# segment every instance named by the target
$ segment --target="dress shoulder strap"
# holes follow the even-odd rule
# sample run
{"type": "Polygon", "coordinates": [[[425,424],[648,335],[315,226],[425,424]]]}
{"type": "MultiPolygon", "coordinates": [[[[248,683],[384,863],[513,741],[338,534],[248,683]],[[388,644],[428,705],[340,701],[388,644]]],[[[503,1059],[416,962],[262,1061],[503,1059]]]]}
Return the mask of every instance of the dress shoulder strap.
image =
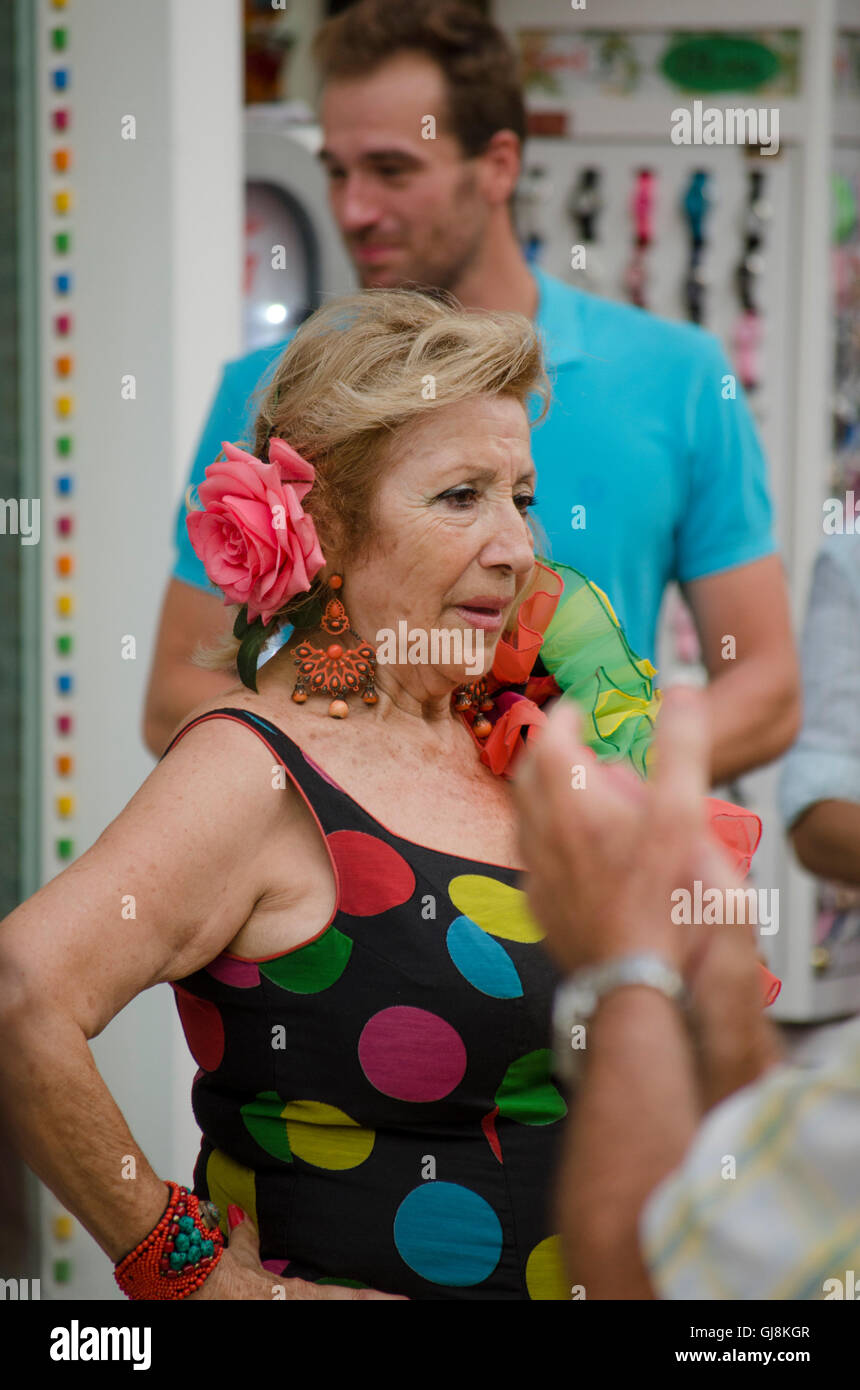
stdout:
{"type": "Polygon", "coordinates": [[[190,729],[203,722],[215,718],[229,718],[244,724],[270,748],[275,762],[284,766],[289,777],[326,831],[367,819],[369,815],[281,729],[266,718],[239,707],[226,707],[206,712],[189,721],[177,732],[161,755],[160,762],[190,729]]]}
{"type": "Polygon", "coordinates": [[[225,707],[208,711],[187,722],[174,736],[161,755],[160,762],[188,731],[201,723],[214,718],[229,718],[245,724],[276,752],[281,760],[292,766],[297,761],[305,766],[316,767],[302,752],[301,748],[278,727],[269,720],[240,707],[225,707]]]}

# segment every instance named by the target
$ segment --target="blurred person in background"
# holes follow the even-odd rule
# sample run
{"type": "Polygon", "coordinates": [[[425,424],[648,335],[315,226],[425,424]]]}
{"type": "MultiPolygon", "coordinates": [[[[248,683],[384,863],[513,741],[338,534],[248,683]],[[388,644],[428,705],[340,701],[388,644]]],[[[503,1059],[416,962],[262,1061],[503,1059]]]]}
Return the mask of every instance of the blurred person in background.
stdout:
{"type": "MultiPolygon", "coordinates": [[[[451,291],[465,307],[516,311],[532,318],[542,337],[553,382],[552,411],[533,433],[532,449],[542,482],[537,511],[555,559],[579,569],[607,592],[634,651],[653,658],[659,607],[667,584],[677,579],[693,613],[708,674],[707,705],[712,726],[711,780],[717,784],[778,756],[791,743],[799,723],[799,681],[782,563],[775,549],[764,459],[745,397],[723,400],[720,383],[731,370],[717,338],[693,325],[667,322],[636,308],[591,296],[527,264],[516,237],[511,205],[519,177],[527,122],[514,57],[502,32],[474,10],[449,0],[364,0],[322,26],[315,45],[322,82],[323,163],[328,174],[331,208],[363,288],[430,286],[451,291]],[[735,659],[722,659],[725,634],[735,638],[735,659]],[[573,529],[572,512],[585,507],[585,528],[573,529]],[[435,138],[423,139],[428,113],[436,120],[435,138]]],[[[194,650],[228,631],[223,603],[190,545],[182,505],[176,520],[177,560],[164,598],[142,724],[145,742],[157,757],[189,710],[226,688],[232,677],[193,665],[194,650]]],[[[268,381],[288,340],[227,363],[188,480],[197,487],[226,442],[246,440],[255,411],[254,392],[268,381]]]]}
{"type": "Polygon", "coordinates": [[[706,834],[702,797],[708,781],[709,737],[706,710],[698,691],[669,691],[657,730],[655,772],[645,785],[623,768],[588,764],[588,787],[572,791],[569,770],[588,756],[579,739],[578,716],[566,701],[553,711],[539,741],[523,757],[516,782],[527,895],[552,955],[566,976],[555,995],[556,1054],[579,1058],[557,1187],[556,1206],[572,1296],[595,1299],[759,1300],[856,1299],[854,1270],[860,1269],[860,1019],[834,1029],[827,1058],[811,1069],[785,1065],[777,1032],[762,1012],[754,937],[745,926],[695,927],[673,921],[673,893],[694,883],[728,892],[739,885],[728,863],[706,834]]]}
{"type": "MultiPolygon", "coordinates": [[[[814,957],[817,967],[857,979],[860,968],[860,695],[860,534],[848,532],[827,535],[816,557],[802,640],[804,715],[800,736],[783,763],[779,788],[782,819],[800,863],[819,879],[814,957]]],[[[860,984],[855,998],[851,1012],[860,1011],[860,984]]]]}
{"type": "Polygon", "coordinates": [[[830,534],[817,554],[802,641],[803,723],[799,738],[783,763],[780,785],[781,813],[799,860],[810,873],[847,884],[860,885],[860,534],[830,534]]]}

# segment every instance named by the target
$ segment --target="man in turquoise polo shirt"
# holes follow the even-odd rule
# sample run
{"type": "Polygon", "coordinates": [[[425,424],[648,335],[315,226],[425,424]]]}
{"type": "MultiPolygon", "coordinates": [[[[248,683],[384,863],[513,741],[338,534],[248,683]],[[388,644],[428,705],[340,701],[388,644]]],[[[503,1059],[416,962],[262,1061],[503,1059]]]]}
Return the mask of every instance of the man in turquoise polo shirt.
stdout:
{"type": "MultiPolygon", "coordinates": [[[[549,556],[585,572],[609,595],[634,651],[653,660],[658,612],[667,583],[678,580],[693,611],[710,680],[708,696],[713,732],[712,778],[716,783],[778,756],[793,739],[799,723],[798,673],[783,571],[774,543],[764,461],[747,404],[716,338],[692,325],[677,324],[582,292],[526,264],[516,238],[509,204],[518,179],[525,117],[513,59],[502,34],[475,11],[439,0],[364,0],[323,26],[315,47],[324,80],[322,161],[329,175],[330,204],[363,288],[428,284],[450,289],[465,306],[524,313],[533,319],[544,340],[554,394],[551,412],[531,436],[538,477],[538,515],[550,541],[549,556]],[[429,112],[436,122],[432,139],[425,138],[429,112]]],[[[226,630],[230,619],[188,541],[183,502],[176,517],[177,560],[167,591],[144,717],[145,742],[156,755],[191,709],[234,683],[227,674],[196,669],[188,660],[195,646],[226,630]]],[[[188,481],[198,484],[225,442],[248,440],[256,393],[288,340],[227,364],[188,481]]]]}

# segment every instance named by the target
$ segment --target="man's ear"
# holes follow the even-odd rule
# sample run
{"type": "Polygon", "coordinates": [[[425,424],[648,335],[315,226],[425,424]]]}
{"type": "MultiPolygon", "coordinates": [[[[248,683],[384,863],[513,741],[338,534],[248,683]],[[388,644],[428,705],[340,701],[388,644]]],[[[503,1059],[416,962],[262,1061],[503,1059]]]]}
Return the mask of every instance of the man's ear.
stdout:
{"type": "Polygon", "coordinates": [[[522,161],[521,142],[516,134],[508,129],[494,132],[480,158],[482,163],[481,183],[484,194],[493,205],[500,205],[508,202],[513,197],[520,177],[522,161]]]}

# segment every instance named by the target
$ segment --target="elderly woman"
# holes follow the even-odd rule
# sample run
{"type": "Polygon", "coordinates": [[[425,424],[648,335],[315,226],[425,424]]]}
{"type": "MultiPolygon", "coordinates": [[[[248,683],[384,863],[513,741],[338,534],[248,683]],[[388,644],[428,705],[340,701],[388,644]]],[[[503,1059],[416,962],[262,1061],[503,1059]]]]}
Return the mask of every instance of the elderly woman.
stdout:
{"type": "Polygon", "coordinates": [[[416,293],[379,290],[330,304],[304,323],[279,361],[258,419],[253,455],[225,443],[226,459],[212,464],[188,522],[195,549],[237,613],[232,651],[244,684],[193,713],[133,799],[88,852],[8,917],[0,932],[8,995],[2,1064],[23,1156],[115,1262],[118,1284],[132,1298],[368,1297],[541,1299],[566,1297],[549,1196],[566,1104],[554,1081],[548,1016],[557,975],[519,888],[514,815],[506,775],[525,739],[540,731],[542,700],[567,689],[590,710],[593,747],[642,767],[656,703],[649,666],[632,658],[603,595],[571,570],[565,576],[536,562],[528,512],[535,499],[528,405],[546,388],[538,343],[525,317],[473,312],[416,293]],[[203,1137],[191,1192],[161,1180],[146,1161],[95,1069],[87,1044],[142,989],[170,981],[197,1071],[192,1103],[203,1137]],[[256,672],[262,645],[286,623],[290,640],[256,672]]]}

